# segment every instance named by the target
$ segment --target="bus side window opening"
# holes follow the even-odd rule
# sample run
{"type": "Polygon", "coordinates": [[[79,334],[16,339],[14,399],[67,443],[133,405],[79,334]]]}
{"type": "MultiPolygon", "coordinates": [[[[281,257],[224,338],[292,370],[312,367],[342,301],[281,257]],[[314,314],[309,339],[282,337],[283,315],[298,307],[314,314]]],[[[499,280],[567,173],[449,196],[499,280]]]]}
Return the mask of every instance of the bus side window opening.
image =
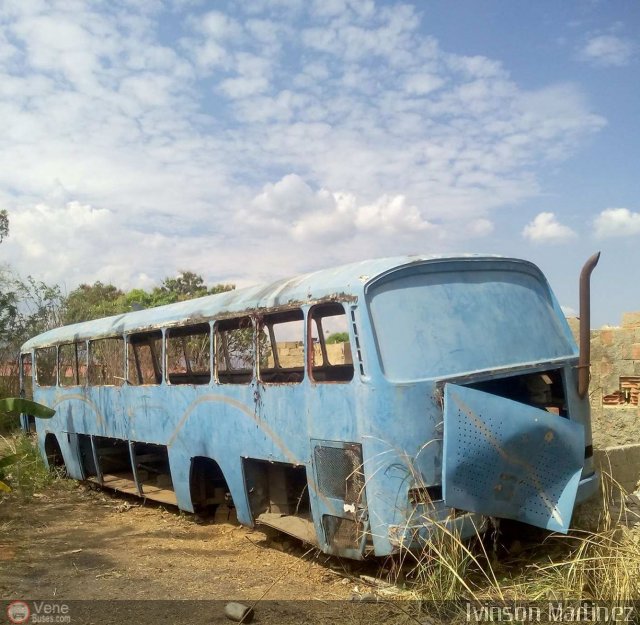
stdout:
{"type": "MultiPolygon", "coordinates": [[[[23,353],[20,358],[20,397],[33,401],[33,378],[32,353],[23,353]]],[[[36,432],[35,416],[28,414],[23,414],[21,422],[23,430],[27,432],[36,432]]]]}
{"type": "Polygon", "coordinates": [[[120,337],[112,337],[89,342],[89,354],[88,377],[89,385],[96,386],[121,386],[124,382],[124,340],[120,337]]]}
{"type": "Polygon", "coordinates": [[[161,331],[154,331],[137,334],[133,334],[129,336],[127,347],[128,369],[128,382],[132,385],[159,385],[162,381],[162,335],[161,331]]]}
{"type": "Polygon", "coordinates": [[[33,399],[33,377],[32,356],[29,352],[21,355],[21,396],[29,400],[33,399]]]}
{"type": "Polygon", "coordinates": [[[73,343],[60,345],[58,351],[58,361],[60,386],[76,386],[86,384],[87,364],[87,352],[86,343],[73,343]]]}
{"type": "Polygon", "coordinates": [[[353,379],[354,371],[349,333],[347,316],[342,305],[337,303],[315,305],[310,311],[308,324],[309,330],[309,362],[311,377],[315,382],[348,382],[353,379]]]}
{"type": "Polygon", "coordinates": [[[208,323],[192,326],[168,329],[166,333],[166,371],[167,381],[171,384],[209,384],[211,376],[210,354],[210,327],[208,323]]]}
{"type": "Polygon", "coordinates": [[[260,380],[265,383],[300,383],[304,378],[304,316],[302,310],[298,309],[265,316],[262,320],[258,337],[259,363],[260,380]]]}
{"type": "Polygon", "coordinates": [[[254,343],[253,324],[251,318],[246,316],[238,318],[218,321],[215,325],[215,361],[216,381],[221,384],[249,384],[253,378],[254,358],[254,343]]]}
{"type": "Polygon", "coordinates": [[[57,380],[57,348],[55,347],[46,347],[35,350],[36,364],[36,381],[37,385],[43,387],[52,386],[56,386],[57,380]]]}

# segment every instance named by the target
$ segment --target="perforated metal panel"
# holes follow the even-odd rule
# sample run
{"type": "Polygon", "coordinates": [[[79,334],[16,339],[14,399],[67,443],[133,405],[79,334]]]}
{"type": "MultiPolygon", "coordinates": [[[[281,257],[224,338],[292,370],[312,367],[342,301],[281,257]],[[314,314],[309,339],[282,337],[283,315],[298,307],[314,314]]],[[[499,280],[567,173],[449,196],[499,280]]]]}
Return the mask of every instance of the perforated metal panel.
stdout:
{"type": "Polygon", "coordinates": [[[498,517],[514,519],[556,531],[567,532],[572,513],[584,458],[584,429],[581,425],[545,411],[487,393],[464,387],[448,384],[445,392],[443,483],[444,499],[447,506],[498,517]]]}
{"type": "Polygon", "coordinates": [[[342,446],[316,445],[314,449],[318,486],[322,494],[332,498],[344,500],[348,504],[355,504],[361,499],[364,486],[364,477],[362,471],[362,454],[360,445],[354,444],[349,444],[342,446]]]}

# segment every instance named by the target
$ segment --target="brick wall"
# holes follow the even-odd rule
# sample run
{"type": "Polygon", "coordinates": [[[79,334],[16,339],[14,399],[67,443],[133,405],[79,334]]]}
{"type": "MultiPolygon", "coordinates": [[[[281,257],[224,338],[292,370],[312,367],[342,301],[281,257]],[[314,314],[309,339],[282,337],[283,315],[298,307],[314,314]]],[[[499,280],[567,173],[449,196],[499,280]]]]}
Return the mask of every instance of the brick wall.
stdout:
{"type": "MultiPolygon", "coordinates": [[[[623,313],[622,326],[612,327],[606,326],[600,329],[591,331],[591,371],[590,396],[594,441],[594,446],[601,447],[615,446],[640,442],[640,312],[623,313]]],[[[570,319],[569,323],[577,339],[578,319],[570,319]]]]}

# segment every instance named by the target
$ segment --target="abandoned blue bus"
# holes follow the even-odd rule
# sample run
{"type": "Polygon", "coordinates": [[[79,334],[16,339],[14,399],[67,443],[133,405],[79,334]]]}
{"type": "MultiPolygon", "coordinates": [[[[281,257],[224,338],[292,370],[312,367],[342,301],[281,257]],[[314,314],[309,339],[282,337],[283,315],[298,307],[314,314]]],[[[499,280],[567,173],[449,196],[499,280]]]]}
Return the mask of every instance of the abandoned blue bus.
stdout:
{"type": "Polygon", "coordinates": [[[566,533],[574,507],[596,491],[588,398],[579,387],[578,349],[559,306],[539,268],[529,262],[510,258],[471,255],[452,257],[409,257],[369,260],[286,279],[267,286],[248,288],[54,329],[29,340],[22,348],[22,384],[33,389],[34,400],[57,410],[53,420],[22,418],[25,428],[34,420],[41,452],[50,464],[63,466],[69,476],[196,512],[232,505],[241,524],[271,526],[318,547],[326,553],[359,559],[369,554],[383,556],[417,546],[442,524],[464,537],[478,530],[487,516],[516,520],[566,533]]]}

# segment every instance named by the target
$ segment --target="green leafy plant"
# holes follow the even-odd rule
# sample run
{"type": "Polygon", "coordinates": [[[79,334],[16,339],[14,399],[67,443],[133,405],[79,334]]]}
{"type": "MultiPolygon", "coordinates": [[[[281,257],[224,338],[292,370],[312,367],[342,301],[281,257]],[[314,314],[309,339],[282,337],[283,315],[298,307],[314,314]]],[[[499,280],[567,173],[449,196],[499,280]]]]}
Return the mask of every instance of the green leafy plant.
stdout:
{"type": "MultiPolygon", "coordinates": [[[[50,418],[54,416],[55,410],[41,404],[26,399],[10,397],[8,398],[0,399],[0,412],[6,414],[13,416],[18,416],[22,413],[29,414],[39,418],[50,418]]],[[[14,466],[23,459],[24,454],[16,453],[12,453],[0,458],[0,491],[7,492],[11,491],[10,486],[5,482],[7,470],[14,466]]]]}
{"type": "Polygon", "coordinates": [[[5,477],[4,473],[6,469],[17,463],[22,457],[18,454],[10,454],[0,459],[0,479],[0,487],[0,491],[6,492],[10,492],[11,488],[3,480],[5,477]]]}
{"type": "Polygon", "coordinates": [[[331,344],[344,343],[349,342],[349,336],[347,332],[336,332],[329,335],[326,339],[326,344],[331,344]]]}

